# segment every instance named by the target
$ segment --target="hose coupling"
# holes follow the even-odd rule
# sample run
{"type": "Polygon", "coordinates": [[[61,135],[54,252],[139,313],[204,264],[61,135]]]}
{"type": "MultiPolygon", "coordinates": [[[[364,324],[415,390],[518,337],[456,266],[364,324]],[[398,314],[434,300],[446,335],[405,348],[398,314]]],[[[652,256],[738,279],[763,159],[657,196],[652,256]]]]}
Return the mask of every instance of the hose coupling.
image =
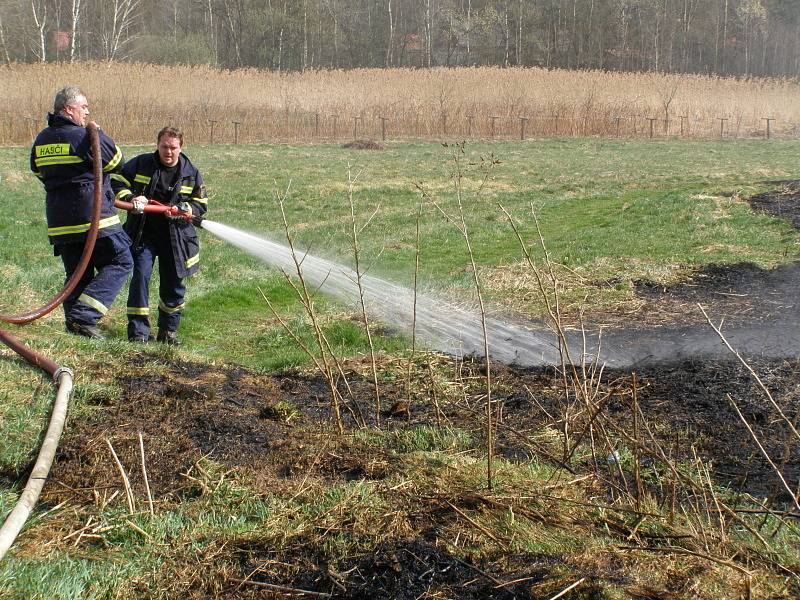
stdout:
{"type": "Polygon", "coordinates": [[[55,383],[58,383],[60,378],[62,374],[67,374],[74,380],[74,373],[69,367],[60,366],[53,374],[53,379],[55,383]]]}

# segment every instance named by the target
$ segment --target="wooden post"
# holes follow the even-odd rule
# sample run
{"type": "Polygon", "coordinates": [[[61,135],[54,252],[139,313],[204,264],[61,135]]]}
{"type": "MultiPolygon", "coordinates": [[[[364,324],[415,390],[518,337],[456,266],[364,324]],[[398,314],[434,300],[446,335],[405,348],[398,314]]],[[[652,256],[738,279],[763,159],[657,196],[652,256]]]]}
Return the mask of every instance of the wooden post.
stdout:
{"type": "Polygon", "coordinates": [[[442,133],[443,135],[447,135],[447,113],[443,112],[441,116],[442,122],[442,133]]]}
{"type": "Polygon", "coordinates": [[[360,117],[358,116],[353,116],[354,125],[353,128],[353,140],[357,139],[358,122],[360,117]]]}
{"type": "Polygon", "coordinates": [[[381,130],[382,140],[385,141],[386,139],[386,123],[388,119],[387,117],[380,116],[381,124],[381,130]]]}
{"type": "Polygon", "coordinates": [[[320,115],[318,111],[315,114],[315,124],[314,137],[317,138],[319,137],[319,119],[320,115]]]}
{"type": "Polygon", "coordinates": [[[682,138],[684,136],[686,131],[684,125],[685,121],[688,125],[688,115],[680,115],[681,123],[681,134],[682,138]]]}
{"type": "Polygon", "coordinates": [[[654,123],[657,119],[656,118],[646,117],[646,118],[649,122],[649,137],[652,138],[654,137],[654,123]]]}
{"type": "Polygon", "coordinates": [[[558,124],[559,116],[561,116],[557,113],[553,115],[554,123],[554,136],[558,136],[558,124]]]}
{"type": "Polygon", "coordinates": [[[467,137],[472,137],[472,131],[473,125],[474,115],[468,114],[470,115],[466,115],[468,122],[468,130],[467,137]]]}
{"type": "Polygon", "coordinates": [[[495,126],[496,120],[500,117],[498,116],[493,115],[489,117],[491,121],[491,138],[494,139],[495,137],[495,126]]]}
{"type": "Polygon", "coordinates": [[[211,127],[210,130],[210,144],[214,144],[214,128],[215,124],[219,121],[215,120],[210,120],[211,127]]]}
{"type": "Polygon", "coordinates": [[[771,135],[770,126],[771,121],[776,120],[773,118],[769,117],[765,117],[761,119],[766,121],[766,139],[770,139],[771,135]]]}
{"type": "Polygon", "coordinates": [[[518,117],[520,121],[520,139],[524,141],[525,139],[525,129],[526,123],[529,119],[526,117],[522,116],[518,117]]]}
{"type": "Polygon", "coordinates": [[[241,122],[233,121],[234,127],[234,145],[238,144],[238,127],[241,122]]]}
{"type": "Polygon", "coordinates": [[[716,118],[719,120],[721,124],[720,131],[720,138],[724,138],[724,126],[726,121],[730,119],[722,117],[721,117],[716,118]]]}
{"type": "Polygon", "coordinates": [[[337,114],[333,114],[332,116],[331,114],[332,124],[332,139],[335,141],[337,137],[337,128],[338,116],[337,114]]]}
{"type": "Polygon", "coordinates": [[[615,135],[618,139],[620,136],[620,123],[621,117],[617,115],[614,119],[615,123],[615,135]]]}

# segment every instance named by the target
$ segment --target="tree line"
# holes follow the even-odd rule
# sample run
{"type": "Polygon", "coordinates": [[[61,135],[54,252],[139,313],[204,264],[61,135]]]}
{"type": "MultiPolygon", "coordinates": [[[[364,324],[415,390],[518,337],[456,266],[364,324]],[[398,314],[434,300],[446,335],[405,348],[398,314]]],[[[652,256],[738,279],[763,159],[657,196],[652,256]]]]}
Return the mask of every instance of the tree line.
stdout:
{"type": "Polygon", "coordinates": [[[334,69],[368,67],[424,67],[470,65],[535,66],[553,68],[700,73],[745,76],[800,76],[800,2],[781,0],[0,0],[0,60],[6,62],[100,60],[130,60],[166,64],[206,64],[222,68],[256,67],[277,70],[334,69]]]}

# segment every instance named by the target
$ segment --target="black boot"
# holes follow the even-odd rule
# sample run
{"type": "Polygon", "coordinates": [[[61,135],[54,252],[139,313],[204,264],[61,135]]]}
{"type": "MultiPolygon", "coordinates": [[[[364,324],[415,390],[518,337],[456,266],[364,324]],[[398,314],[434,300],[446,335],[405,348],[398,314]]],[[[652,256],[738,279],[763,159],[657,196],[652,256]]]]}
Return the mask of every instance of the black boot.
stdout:
{"type": "Polygon", "coordinates": [[[67,332],[93,339],[104,340],[105,336],[101,332],[99,328],[95,325],[91,325],[67,320],[65,324],[67,332]]]}
{"type": "Polygon", "coordinates": [[[128,342],[141,343],[147,343],[155,341],[156,338],[151,334],[146,335],[130,336],[128,338],[128,342]]]}
{"type": "Polygon", "coordinates": [[[175,331],[167,331],[159,329],[158,334],[156,338],[158,342],[165,343],[172,346],[180,346],[181,343],[175,331]]]}

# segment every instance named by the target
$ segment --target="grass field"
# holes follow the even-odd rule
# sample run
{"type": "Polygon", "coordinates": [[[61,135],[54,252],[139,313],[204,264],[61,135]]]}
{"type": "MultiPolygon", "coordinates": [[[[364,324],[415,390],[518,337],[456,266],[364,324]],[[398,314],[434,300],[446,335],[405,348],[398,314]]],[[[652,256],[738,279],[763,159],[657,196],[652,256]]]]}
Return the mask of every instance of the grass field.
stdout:
{"type": "MultiPolygon", "coordinates": [[[[453,175],[464,174],[464,204],[479,273],[491,312],[537,318],[544,313],[534,282],[523,265],[518,243],[497,205],[513,213],[536,257],[540,257],[531,211],[535,209],[549,252],[561,271],[565,312],[634,305],[631,281],[674,282],[698,266],[749,261],[768,268],[800,257],[800,237],[787,223],[754,213],[743,198],[797,177],[798,141],[550,140],[466,144],[464,151],[434,143],[396,143],[381,151],[348,151],[334,145],[192,145],[185,150],[205,175],[209,193],[209,218],[282,242],[286,237],[274,194],[288,192],[285,205],[293,241],[314,254],[352,265],[348,169],[358,176],[353,197],[358,224],[376,215],[361,235],[361,263],[372,274],[409,286],[414,280],[416,214],[421,210],[419,288],[469,306],[475,303],[469,260],[460,234],[431,203],[433,199],[446,213],[456,210],[453,175]]],[[[41,515],[20,539],[19,548],[0,567],[0,596],[23,598],[127,597],[154,593],[162,568],[178,581],[190,581],[191,559],[203,562],[214,548],[267,527],[287,528],[285,537],[299,534],[311,522],[322,525],[332,509],[358,511],[359,527],[380,527],[386,498],[374,482],[320,483],[323,497],[251,494],[243,477],[226,478],[210,460],[201,478],[208,493],[165,506],[153,519],[141,514],[129,518],[134,525],[110,529],[99,546],[82,546],[63,539],[91,515],[94,523],[126,523],[121,501],[74,507],[74,517],[41,515]],[[52,535],[62,536],[49,551],[52,535]]],[[[39,350],[78,372],[71,423],[102,410],[98,397],[115,402],[119,377],[161,372],[179,358],[209,365],[242,365],[257,372],[277,372],[290,367],[307,368],[308,361],[261,299],[264,293],[298,335],[312,337],[296,297],[281,275],[203,232],[201,271],[189,284],[180,351],[157,347],[134,349],[124,341],[124,291],[106,321],[110,341],[97,343],[64,334],[60,311],[15,333],[39,350]],[[145,352],[145,373],[127,359],[145,352]]],[[[2,147],[0,157],[0,311],[11,314],[38,305],[60,288],[63,271],[46,244],[42,188],[27,170],[27,147],[2,147]]],[[[13,479],[31,457],[52,397],[49,385],[5,349],[0,349],[0,518],[9,510],[18,492],[13,479]]],[[[390,447],[404,456],[414,477],[437,478],[436,460],[461,486],[479,485],[478,465],[459,458],[472,441],[456,428],[411,439],[368,429],[356,434],[354,445],[390,447]]],[[[602,535],[586,540],[553,526],[537,538],[532,524],[512,514],[486,525],[511,536],[517,549],[546,553],[564,547],[589,555],[609,543],[602,535]]],[[[358,307],[318,300],[325,332],[341,355],[360,356],[369,351],[366,338],[355,317],[358,307]]],[[[501,464],[504,481],[529,485],[552,476],[532,466],[501,464]]],[[[404,356],[409,340],[380,335],[375,342],[387,358],[404,356]]],[[[712,597],[731,581],[716,570],[704,581],[701,597],[712,597]]],[[[793,556],[794,541],[777,536],[785,556],[793,556]]],[[[763,575],[764,589],[777,589],[774,577],[763,575]]],[[[124,147],[128,157],[148,148],[124,147]]],[[[324,543],[348,546],[352,542],[337,538],[324,543]]]]}

